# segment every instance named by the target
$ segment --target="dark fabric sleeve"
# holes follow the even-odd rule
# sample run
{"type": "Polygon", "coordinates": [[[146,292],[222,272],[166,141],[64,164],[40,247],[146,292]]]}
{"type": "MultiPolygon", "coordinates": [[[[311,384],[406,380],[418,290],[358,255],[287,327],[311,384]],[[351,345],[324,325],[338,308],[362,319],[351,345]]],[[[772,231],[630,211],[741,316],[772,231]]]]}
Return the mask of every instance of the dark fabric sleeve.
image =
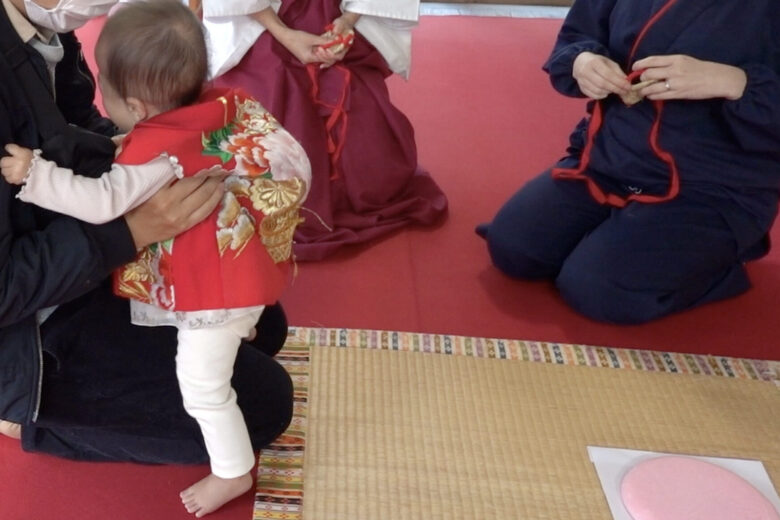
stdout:
{"type": "MultiPolygon", "coordinates": [[[[50,218],[45,227],[39,226],[41,211],[14,198],[18,188],[0,180],[0,288],[0,327],[11,325],[47,306],[63,303],[91,289],[114,269],[132,259],[135,254],[133,240],[123,218],[98,226],[85,224],[69,217],[57,216],[50,218]]],[[[0,96],[0,154],[4,155],[3,147],[17,136],[14,126],[19,115],[9,110],[7,101],[0,96]]]]}
{"type": "Polygon", "coordinates": [[[548,73],[553,87],[562,94],[573,97],[585,97],[572,75],[573,62],[578,55],[583,52],[591,52],[609,57],[608,45],[609,37],[609,16],[617,0],[577,0],[572,6],[564,21],[551,54],[542,68],[548,73]]]}
{"type": "Polygon", "coordinates": [[[110,136],[116,135],[117,129],[111,120],[102,116],[94,104],[95,88],[95,80],[83,56],[81,45],[74,33],[70,32],[59,36],[65,52],[63,59],[57,66],[56,77],[57,104],[66,120],[70,123],[103,135],[110,136]]]}
{"type": "Polygon", "coordinates": [[[0,203],[2,214],[0,225],[0,278],[4,281],[0,293],[0,327],[11,325],[45,307],[65,302],[90,290],[114,269],[132,259],[135,253],[124,237],[129,234],[123,220],[119,219],[101,226],[86,226],[69,217],[56,218],[42,230],[17,235],[11,228],[9,210],[13,202],[10,186],[4,183],[0,191],[0,203]]]}
{"type": "Polygon", "coordinates": [[[747,84],[743,95],[740,99],[724,102],[724,115],[736,140],[745,151],[780,154],[780,76],[779,69],[765,65],[753,64],[743,67],[747,76],[747,84]]]}

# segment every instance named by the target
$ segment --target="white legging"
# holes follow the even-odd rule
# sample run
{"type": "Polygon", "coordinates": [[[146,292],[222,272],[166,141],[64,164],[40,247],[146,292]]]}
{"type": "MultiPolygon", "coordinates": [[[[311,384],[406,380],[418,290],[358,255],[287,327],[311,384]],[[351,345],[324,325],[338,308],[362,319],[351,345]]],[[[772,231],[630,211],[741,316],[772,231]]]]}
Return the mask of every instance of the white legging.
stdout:
{"type": "Polygon", "coordinates": [[[254,464],[254,454],[245,422],[236,400],[236,395],[231,383],[236,354],[242,340],[258,322],[262,308],[234,319],[217,327],[190,329],[179,329],[176,362],[176,370],[185,410],[199,423],[210,459],[212,473],[221,478],[235,478],[249,472],[254,464]]]}

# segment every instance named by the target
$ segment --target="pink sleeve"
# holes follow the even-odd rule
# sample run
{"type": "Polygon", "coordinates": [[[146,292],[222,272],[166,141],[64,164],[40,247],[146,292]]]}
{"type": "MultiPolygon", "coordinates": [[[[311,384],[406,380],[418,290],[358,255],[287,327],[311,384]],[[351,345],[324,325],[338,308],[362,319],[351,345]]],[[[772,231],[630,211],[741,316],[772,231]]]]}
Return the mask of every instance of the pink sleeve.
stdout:
{"type": "Polygon", "coordinates": [[[110,171],[104,173],[98,178],[90,178],[74,174],[72,170],[58,167],[55,163],[43,159],[36,155],[25,184],[17,196],[23,201],[94,224],[99,224],[111,221],[144,202],[166,184],[177,176],[177,170],[167,157],[159,157],[145,164],[133,166],[114,164],[110,171]]]}

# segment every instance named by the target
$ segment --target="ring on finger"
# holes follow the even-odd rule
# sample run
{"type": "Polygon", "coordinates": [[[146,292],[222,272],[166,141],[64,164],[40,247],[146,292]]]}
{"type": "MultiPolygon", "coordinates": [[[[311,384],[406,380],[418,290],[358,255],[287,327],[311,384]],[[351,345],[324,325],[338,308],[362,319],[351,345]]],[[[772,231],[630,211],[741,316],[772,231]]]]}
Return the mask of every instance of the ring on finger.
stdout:
{"type": "Polygon", "coordinates": [[[667,79],[664,84],[667,91],[671,90],[671,86],[669,80],[667,79]]]}

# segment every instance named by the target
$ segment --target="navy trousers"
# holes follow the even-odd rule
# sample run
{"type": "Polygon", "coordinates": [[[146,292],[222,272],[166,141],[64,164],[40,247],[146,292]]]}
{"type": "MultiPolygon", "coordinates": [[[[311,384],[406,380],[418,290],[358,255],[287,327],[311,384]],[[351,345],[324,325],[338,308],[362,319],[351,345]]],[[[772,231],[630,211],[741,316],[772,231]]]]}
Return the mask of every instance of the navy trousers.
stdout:
{"type": "MultiPolygon", "coordinates": [[[[577,311],[597,321],[626,324],[641,323],[705,303],[734,296],[747,290],[750,286],[743,264],[747,252],[740,250],[735,232],[724,217],[722,208],[703,197],[681,195],[670,201],[658,204],[631,203],[621,209],[598,204],[588,193],[584,182],[553,179],[548,170],[525,185],[501,208],[491,223],[479,227],[477,231],[486,239],[492,260],[498,269],[514,278],[554,280],[563,298],[577,311]]],[[[746,241],[759,244],[765,236],[761,232],[746,241]]]]}
{"type": "MultiPolygon", "coordinates": [[[[130,324],[128,301],[113,296],[107,285],[59,308],[43,325],[41,331],[44,350],[42,395],[38,420],[21,428],[23,449],[79,460],[155,463],[207,463],[208,457],[198,423],[185,412],[175,373],[176,331],[175,327],[141,327],[130,324]]],[[[272,441],[286,429],[292,417],[293,387],[286,370],[271,357],[281,349],[287,334],[287,321],[281,305],[266,307],[258,325],[258,335],[255,341],[242,343],[237,355],[232,382],[255,449],[259,449],[272,441]]]]}

